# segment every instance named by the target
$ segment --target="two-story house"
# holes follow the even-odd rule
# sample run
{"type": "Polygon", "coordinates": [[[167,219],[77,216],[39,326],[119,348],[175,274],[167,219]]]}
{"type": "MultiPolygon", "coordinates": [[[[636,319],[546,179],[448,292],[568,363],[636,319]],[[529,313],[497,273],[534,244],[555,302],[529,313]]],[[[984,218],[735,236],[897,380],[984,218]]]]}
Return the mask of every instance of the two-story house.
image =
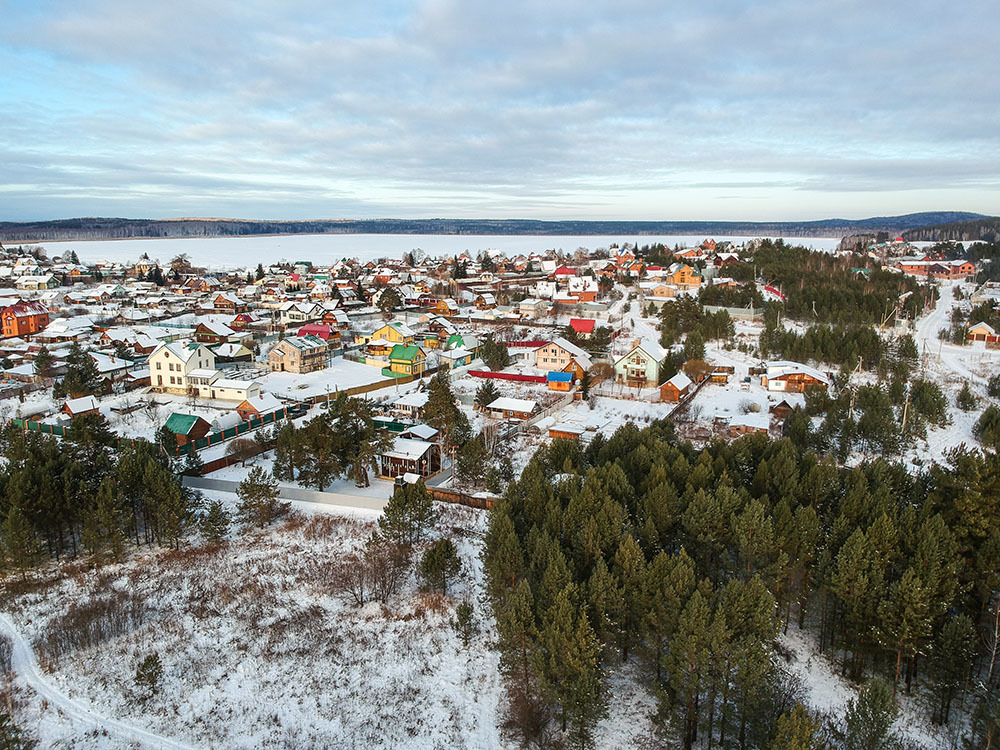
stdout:
{"type": "Polygon", "coordinates": [[[184,394],[188,393],[193,384],[189,382],[189,376],[195,371],[215,371],[215,354],[203,344],[191,340],[158,344],[149,356],[148,361],[150,369],[151,385],[155,390],[184,394]]]}
{"type": "Polygon", "coordinates": [[[327,354],[327,344],[323,339],[311,334],[286,338],[280,341],[271,349],[268,359],[269,367],[272,372],[308,373],[326,368],[327,354]]]}

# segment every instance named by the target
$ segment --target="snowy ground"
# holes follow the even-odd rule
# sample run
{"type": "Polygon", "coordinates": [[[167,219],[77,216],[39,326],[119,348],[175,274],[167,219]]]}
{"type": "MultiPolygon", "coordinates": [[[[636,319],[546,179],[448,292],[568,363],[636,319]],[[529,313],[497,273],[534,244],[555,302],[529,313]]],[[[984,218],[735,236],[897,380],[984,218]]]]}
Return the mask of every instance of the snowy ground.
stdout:
{"type": "MultiPolygon", "coordinates": [[[[805,702],[807,706],[837,725],[844,716],[849,702],[857,696],[857,686],[841,676],[837,666],[831,662],[828,655],[819,653],[813,634],[808,631],[798,629],[796,623],[789,623],[788,633],[778,636],[781,647],[791,655],[791,660],[785,667],[800,679],[806,691],[805,702]]],[[[905,696],[901,690],[897,695],[900,713],[892,728],[901,738],[905,747],[914,750],[930,750],[938,748],[950,747],[947,728],[935,726],[928,721],[928,710],[913,697],[905,696]]]]}
{"type": "MultiPolygon", "coordinates": [[[[419,593],[412,574],[402,594],[387,607],[369,604],[359,610],[334,595],[329,586],[331,566],[362,544],[374,522],[363,514],[298,515],[268,531],[237,532],[229,544],[215,551],[205,548],[142,554],[123,564],[89,572],[74,564],[39,590],[11,598],[7,607],[14,625],[38,646],[70,600],[78,604],[114,593],[135,597],[146,612],[142,623],[100,645],[68,651],[54,660],[41,654],[52,684],[63,693],[103,714],[193,746],[260,747],[500,747],[497,712],[502,690],[494,652],[490,650],[491,617],[481,602],[478,538],[485,516],[464,507],[446,506],[440,530],[453,535],[463,560],[463,576],[444,600],[419,593]],[[165,663],[161,694],[144,705],[130,699],[137,661],[154,650],[165,663]],[[482,634],[466,650],[449,623],[456,603],[466,596],[475,604],[482,634]]],[[[85,729],[34,693],[19,678],[19,695],[27,704],[17,716],[24,727],[38,734],[43,746],[116,747],[105,737],[75,744],[85,729]]]]}

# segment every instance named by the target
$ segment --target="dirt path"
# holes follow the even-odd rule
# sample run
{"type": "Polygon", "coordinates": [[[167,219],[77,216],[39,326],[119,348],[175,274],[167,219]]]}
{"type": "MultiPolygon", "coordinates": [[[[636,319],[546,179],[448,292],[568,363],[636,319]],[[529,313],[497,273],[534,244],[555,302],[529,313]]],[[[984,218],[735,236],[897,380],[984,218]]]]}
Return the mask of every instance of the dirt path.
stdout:
{"type": "Polygon", "coordinates": [[[169,750],[188,750],[194,746],[164,737],[120,721],[102,716],[81,702],[71,699],[51,684],[42,672],[31,646],[20,633],[7,615],[0,615],[0,631],[10,637],[13,643],[12,666],[31,687],[52,706],[71,719],[76,726],[82,729],[93,729],[120,739],[130,744],[151,748],[165,748],[169,750]]]}

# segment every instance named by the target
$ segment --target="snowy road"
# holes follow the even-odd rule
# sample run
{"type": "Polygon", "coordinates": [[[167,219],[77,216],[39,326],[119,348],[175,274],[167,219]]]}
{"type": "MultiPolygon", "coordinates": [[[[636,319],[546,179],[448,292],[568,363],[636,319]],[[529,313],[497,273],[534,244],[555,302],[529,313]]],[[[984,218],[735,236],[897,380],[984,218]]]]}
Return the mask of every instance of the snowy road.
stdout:
{"type": "Polygon", "coordinates": [[[987,378],[974,371],[973,367],[978,366],[980,371],[994,360],[994,353],[982,349],[983,344],[960,346],[938,339],[938,333],[943,328],[949,328],[951,324],[950,318],[954,302],[954,284],[949,282],[938,282],[939,298],[935,309],[917,321],[913,337],[925,364],[931,364],[933,369],[944,375],[953,375],[974,384],[985,384],[987,378]]]}
{"type": "Polygon", "coordinates": [[[122,740],[129,745],[139,745],[143,747],[185,750],[193,746],[163,737],[123,722],[102,716],[85,705],[66,696],[50,683],[41,670],[31,646],[20,633],[7,615],[0,615],[0,630],[11,638],[13,643],[12,666],[21,676],[50,706],[54,706],[63,714],[67,716],[82,730],[94,730],[122,740]]]}

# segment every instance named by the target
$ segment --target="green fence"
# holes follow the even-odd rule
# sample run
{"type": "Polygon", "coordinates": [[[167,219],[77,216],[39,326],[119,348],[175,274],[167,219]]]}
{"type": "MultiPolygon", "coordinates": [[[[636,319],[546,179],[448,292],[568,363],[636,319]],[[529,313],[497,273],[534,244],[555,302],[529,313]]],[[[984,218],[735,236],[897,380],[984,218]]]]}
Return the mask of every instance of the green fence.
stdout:
{"type": "MultiPolygon", "coordinates": [[[[175,455],[185,455],[195,450],[200,450],[250,432],[283,419],[293,419],[306,414],[310,408],[300,405],[293,405],[238,424],[221,432],[211,434],[183,445],[177,446],[174,451],[175,455]]],[[[17,419],[9,420],[21,429],[64,437],[71,431],[71,427],[44,424],[40,422],[17,419]]],[[[119,446],[134,443],[134,439],[118,437],[119,446]]],[[[402,426],[399,431],[406,428],[402,426]]]]}

